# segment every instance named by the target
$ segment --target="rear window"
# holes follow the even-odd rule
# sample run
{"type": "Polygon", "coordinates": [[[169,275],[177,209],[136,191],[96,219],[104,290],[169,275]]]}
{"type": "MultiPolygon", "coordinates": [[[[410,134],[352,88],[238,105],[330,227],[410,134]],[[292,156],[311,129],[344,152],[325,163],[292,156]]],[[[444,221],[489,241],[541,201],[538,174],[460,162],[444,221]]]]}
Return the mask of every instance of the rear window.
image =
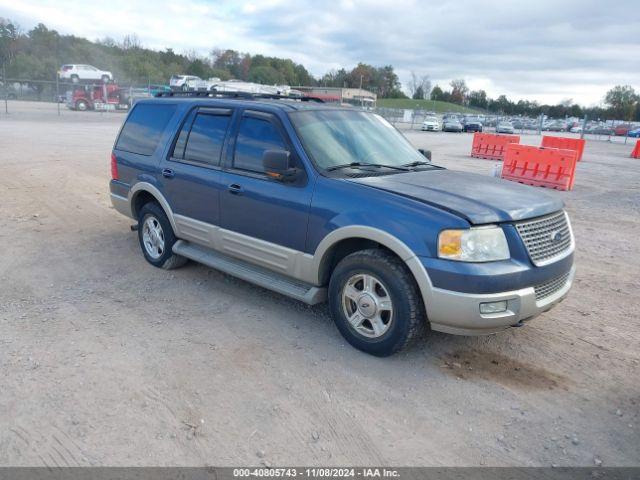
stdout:
{"type": "Polygon", "coordinates": [[[121,132],[115,147],[116,149],[138,154],[149,156],[153,153],[165,128],[172,117],[176,109],[176,105],[166,104],[138,104],[133,110],[129,116],[121,132]]]}

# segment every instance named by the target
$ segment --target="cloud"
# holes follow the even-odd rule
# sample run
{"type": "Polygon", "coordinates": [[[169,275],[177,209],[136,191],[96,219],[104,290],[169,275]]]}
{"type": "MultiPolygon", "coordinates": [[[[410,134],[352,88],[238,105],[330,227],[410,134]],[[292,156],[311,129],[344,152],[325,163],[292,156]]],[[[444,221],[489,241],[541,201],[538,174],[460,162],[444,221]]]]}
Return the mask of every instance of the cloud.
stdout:
{"type": "Polygon", "coordinates": [[[394,65],[402,80],[407,81],[411,72],[430,75],[433,82],[445,87],[452,78],[464,78],[472,86],[483,86],[492,97],[503,93],[511,97],[554,102],[570,97],[586,105],[599,102],[607,89],[616,84],[640,85],[640,11],[635,0],[618,0],[613,8],[604,2],[589,0],[514,2],[491,0],[460,0],[435,3],[415,0],[373,0],[363,1],[335,0],[330,2],[273,0],[225,1],[184,0],[180,2],[160,0],[140,1],[111,0],[107,12],[83,0],[23,0],[19,2],[0,0],[0,16],[16,19],[27,29],[40,21],[60,31],[94,39],[108,36],[119,38],[135,32],[144,45],[154,48],[171,47],[178,51],[195,50],[206,54],[213,46],[292,58],[318,76],[333,68],[350,68],[360,61],[376,65],[394,65]]]}

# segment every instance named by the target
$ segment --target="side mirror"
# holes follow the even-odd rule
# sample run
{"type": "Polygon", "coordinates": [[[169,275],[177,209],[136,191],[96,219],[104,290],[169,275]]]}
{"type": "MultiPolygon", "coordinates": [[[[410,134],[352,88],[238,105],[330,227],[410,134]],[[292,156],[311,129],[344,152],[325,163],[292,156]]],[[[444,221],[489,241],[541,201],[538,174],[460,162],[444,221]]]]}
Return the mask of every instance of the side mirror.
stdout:
{"type": "Polygon", "coordinates": [[[431,152],[430,150],[418,149],[419,152],[429,161],[433,160],[432,159],[431,152]]]}
{"type": "Polygon", "coordinates": [[[299,172],[298,169],[291,167],[290,152],[283,150],[266,150],[263,155],[263,166],[266,174],[270,177],[283,182],[291,182],[296,180],[299,172]]]}

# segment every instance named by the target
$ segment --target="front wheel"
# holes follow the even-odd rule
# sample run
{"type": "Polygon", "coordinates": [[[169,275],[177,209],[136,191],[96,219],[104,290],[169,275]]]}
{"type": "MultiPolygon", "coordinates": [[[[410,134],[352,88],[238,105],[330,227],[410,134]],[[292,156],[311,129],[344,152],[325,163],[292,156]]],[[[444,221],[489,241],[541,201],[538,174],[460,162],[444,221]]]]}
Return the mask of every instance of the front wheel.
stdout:
{"type": "Polygon", "coordinates": [[[174,254],[172,250],[173,246],[177,240],[167,216],[159,205],[155,203],[148,203],[140,209],[138,229],[138,237],[140,245],[146,260],[155,267],[166,269],[172,269],[184,265],[188,260],[184,257],[174,254]]]}
{"type": "Polygon", "coordinates": [[[332,316],[337,327],[346,340],[357,349],[373,355],[382,357],[391,355],[405,348],[423,329],[426,323],[423,303],[414,279],[410,272],[401,260],[381,249],[372,249],[356,252],[344,258],[335,268],[329,283],[329,303],[332,316]]]}

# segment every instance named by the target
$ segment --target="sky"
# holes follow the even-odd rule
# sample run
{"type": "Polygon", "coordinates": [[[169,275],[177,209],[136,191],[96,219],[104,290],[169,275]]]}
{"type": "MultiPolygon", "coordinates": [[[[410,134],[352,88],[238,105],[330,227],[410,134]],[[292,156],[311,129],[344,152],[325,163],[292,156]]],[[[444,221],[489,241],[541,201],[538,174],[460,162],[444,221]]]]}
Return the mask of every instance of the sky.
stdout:
{"type": "Polygon", "coordinates": [[[447,86],[453,78],[463,78],[471,89],[484,89],[492,98],[504,93],[512,100],[523,98],[549,104],[569,99],[586,106],[600,104],[607,90],[617,84],[628,84],[640,91],[640,0],[595,1],[591,0],[437,0],[336,0],[332,1],[282,0],[217,1],[211,0],[110,0],[104,3],[81,0],[0,0],[0,16],[17,21],[24,31],[40,22],[65,34],[72,34],[93,40],[108,37],[120,40],[126,35],[135,33],[145,47],[159,49],[172,48],[178,52],[195,51],[205,56],[214,47],[288,58],[303,64],[316,78],[331,69],[354,67],[359,62],[380,66],[392,64],[406,87],[413,71],[419,76],[428,75],[434,85],[447,86]]]}

